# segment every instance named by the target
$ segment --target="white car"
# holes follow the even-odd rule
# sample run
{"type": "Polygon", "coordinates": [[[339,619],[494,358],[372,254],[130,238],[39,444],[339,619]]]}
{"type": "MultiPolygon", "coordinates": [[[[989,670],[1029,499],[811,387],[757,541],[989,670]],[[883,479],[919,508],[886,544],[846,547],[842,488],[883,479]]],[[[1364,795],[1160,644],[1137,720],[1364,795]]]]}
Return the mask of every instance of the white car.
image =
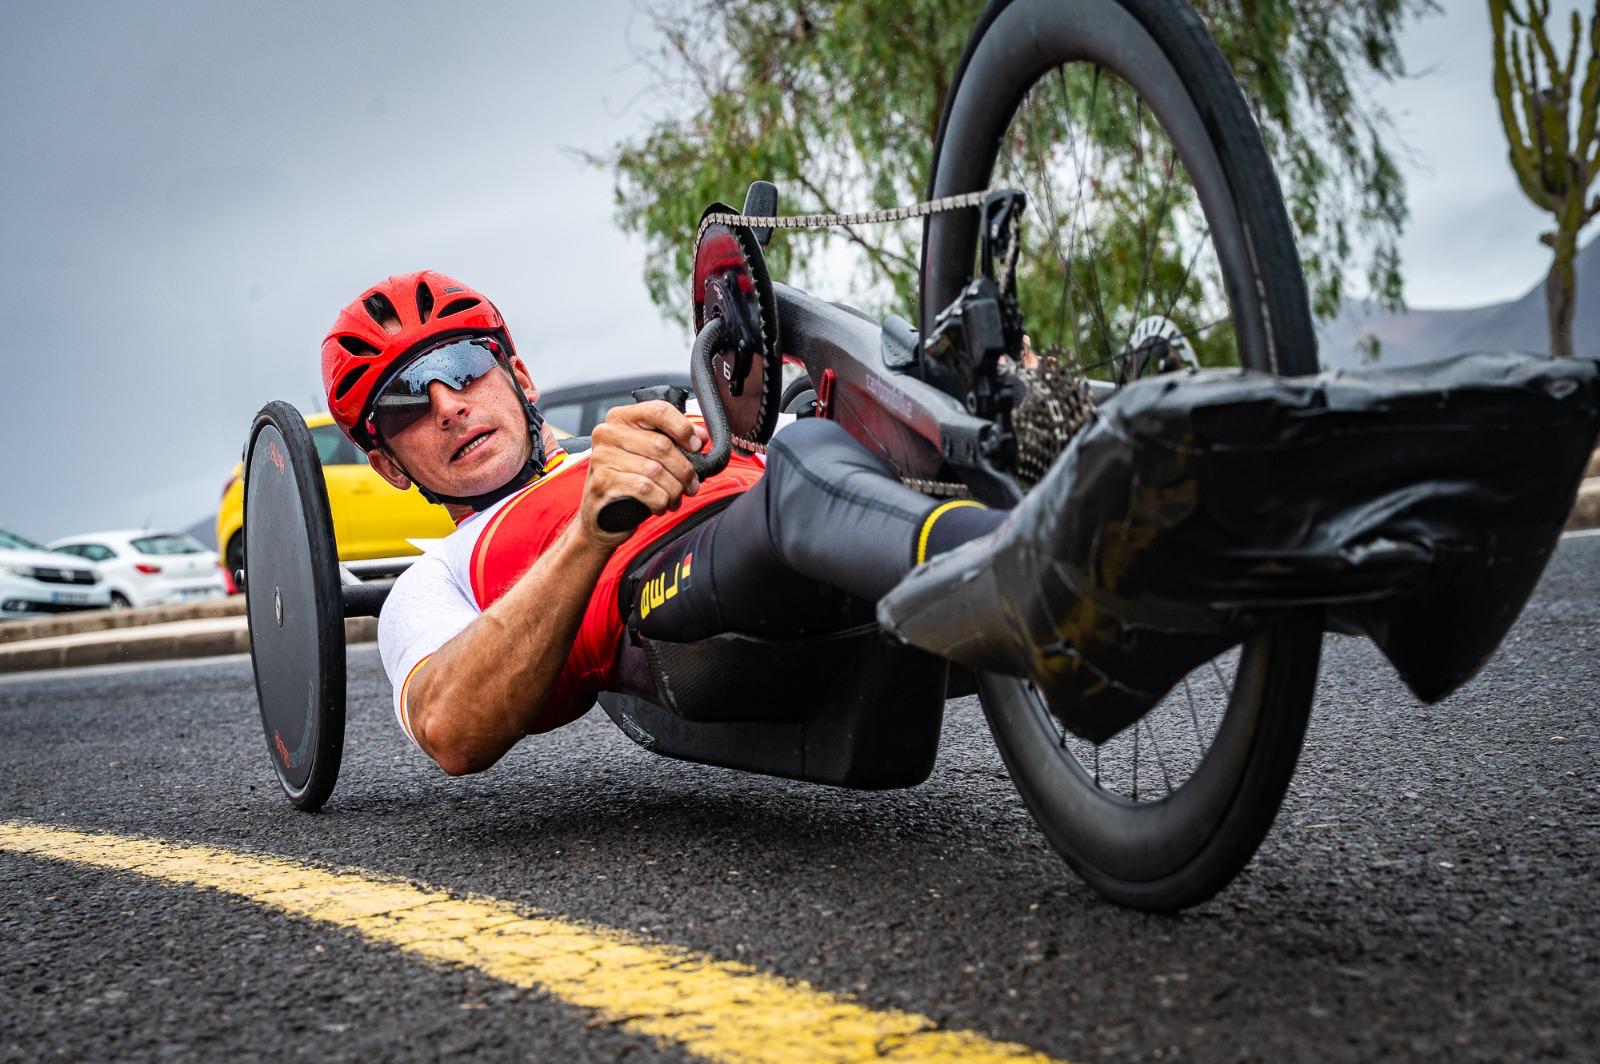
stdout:
{"type": "Polygon", "coordinates": [[[91,565],[66,559],[25,538],[0,528],[0,619],[6,619],[89,609],[105,608],[110,605],[109,591],[91,565]]]}
{"type": "Polygon", "coordinates": [[[226,593],[222,574],[217,563],[217,554],[186,534],[145,530],[94,533],[63,538],[50,543],[51,551],[74,556],[92,564],[110,595],[113,608],[152,606],[222,596],[226,593]]]}

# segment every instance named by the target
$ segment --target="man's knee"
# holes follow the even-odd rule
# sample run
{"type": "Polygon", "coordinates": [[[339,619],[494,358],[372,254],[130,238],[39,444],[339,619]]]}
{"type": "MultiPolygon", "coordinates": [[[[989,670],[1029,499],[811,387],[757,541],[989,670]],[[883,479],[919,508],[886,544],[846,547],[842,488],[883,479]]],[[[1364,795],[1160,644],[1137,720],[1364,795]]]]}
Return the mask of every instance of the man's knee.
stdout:
{"type": "Polygon", "coordinates": [[[769,466],[775,454],[784,460],[802,460],[807,454],[818,449],[830,449],[844,443],[853,442],[847,431],[836,422],[820,418],[804,418],[784,427],[769,443],[768,452],[769,466]]]}
{"type": "Polygon", "coordinates": [[[776,470],[782,475],[782,466],[793,465],[816,471],[832,468],[844,470],[865,469],[877,473],[891,473],[887,464],[859,443],[839,423],[819,418],[809,418],[796,421],[774,436],[768,447],[768,476],[776,470]]]}

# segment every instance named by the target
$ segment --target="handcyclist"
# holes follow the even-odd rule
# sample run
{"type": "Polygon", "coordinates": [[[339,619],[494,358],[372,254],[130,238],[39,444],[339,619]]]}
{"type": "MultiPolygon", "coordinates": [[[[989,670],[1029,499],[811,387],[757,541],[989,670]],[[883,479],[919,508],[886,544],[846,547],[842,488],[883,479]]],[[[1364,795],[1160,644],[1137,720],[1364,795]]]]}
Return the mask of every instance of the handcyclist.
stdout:
{"type": "Polygon", "coordinates": [[[400,577],[379,618],[379,644],[400,725],[413,742],[451,775],[485,770],[523,736],[548,731],[583,716],[602,689],[653,691],[639,638],[686,643],[731,630],[769,637],[797,636],[870,620],[873,604],[916,564],[995,528],[1005,516],[968,501],[936,501],[907,487],[832,421],[798,420],[773,439],[765,457],[734,455],[724,472],[701,482],[682,451],[704,449],[708,430],[665,400],[614,408],[594,430],[587,453],[565,448],[537,411],[538,392],[499,312],[483,294],[432,270],[389,277],[345,307],[322,344],[322,365],[329,410],[387,482],[445,505],[459,526],[400,577]],[[596,520],[604,503],[629,496],[644,502],[652,514],[632,533],[607,533],[596,520]]]}

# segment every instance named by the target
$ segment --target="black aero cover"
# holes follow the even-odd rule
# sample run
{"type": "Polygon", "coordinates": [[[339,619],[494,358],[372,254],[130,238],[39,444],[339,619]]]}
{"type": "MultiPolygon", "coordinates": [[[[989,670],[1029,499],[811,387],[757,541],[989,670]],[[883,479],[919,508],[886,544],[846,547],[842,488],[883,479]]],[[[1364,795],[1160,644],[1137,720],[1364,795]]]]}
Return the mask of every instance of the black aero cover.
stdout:
{"type": "Polygon", "coordinates": [[[1001,529],[916,569],[879,604],[879,622],[898,638],[964,665],[1031,678],[1070,730],[1099,742],[1136,720],[1192,668],[1296,608],[1323,608],[1331,628],[1372,637],[1416,696],[1432,702],[1456,690],[1488,659],[1528,598],[1558,538],[1600,429],[1600,365],[1513,354],[1473,354],[1416,366],[1284,379],[1234,370],[1204,370],[1137,381],[1108,399],[1001,529]]]}

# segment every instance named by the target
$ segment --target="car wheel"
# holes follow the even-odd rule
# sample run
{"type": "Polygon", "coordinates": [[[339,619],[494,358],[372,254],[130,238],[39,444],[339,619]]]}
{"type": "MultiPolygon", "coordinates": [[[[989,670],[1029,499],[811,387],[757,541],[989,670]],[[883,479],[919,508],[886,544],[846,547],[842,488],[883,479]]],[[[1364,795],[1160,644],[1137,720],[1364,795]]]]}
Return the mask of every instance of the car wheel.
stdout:
{"type": "MultiPolygon", "coordinates": [[[[235,582],[234,574],[238,573],[243,567],[244,562],[243,553],[243,536],[241,532],[235,534],[229,541],[226,547],[224,555],[227,569],[227,586],[234,587],[235,582]]],[[[234,591],[240,590],[236,586],[234,591]]]]}
{"type": "Polygon", "coordinates": [[[120,592],[111,592],[111,609],[127,609],[131,607],[131,603],[129,599],[120,592]]]}

